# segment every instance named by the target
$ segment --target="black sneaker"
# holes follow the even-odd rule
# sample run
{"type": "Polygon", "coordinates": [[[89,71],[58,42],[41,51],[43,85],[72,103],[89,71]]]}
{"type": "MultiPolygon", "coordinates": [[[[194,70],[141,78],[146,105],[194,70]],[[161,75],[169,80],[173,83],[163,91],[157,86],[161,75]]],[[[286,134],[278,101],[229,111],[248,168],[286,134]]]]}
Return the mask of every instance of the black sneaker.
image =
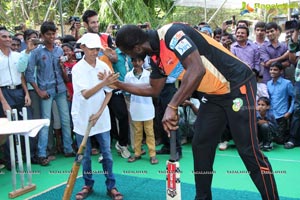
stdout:
{"type": "Polygon", "coordinates": [[[161,148],[162,149],[156,151],[156,154],[170,154],[170,149],[164,146],[161,148]]]}
{"type": "Polygon", "coordinates": [[[290,149],[294,148],[295,144],[294,146],[294,143],[289,141],[290,142],[285,143],[284,146],[285,149],[290,149]]]}
{"type": "Polygon", "coordinates": [[[39,164],[38,159],[38,158],[34,156],[32,157],[31,158],[31,164],[39,164]]]}

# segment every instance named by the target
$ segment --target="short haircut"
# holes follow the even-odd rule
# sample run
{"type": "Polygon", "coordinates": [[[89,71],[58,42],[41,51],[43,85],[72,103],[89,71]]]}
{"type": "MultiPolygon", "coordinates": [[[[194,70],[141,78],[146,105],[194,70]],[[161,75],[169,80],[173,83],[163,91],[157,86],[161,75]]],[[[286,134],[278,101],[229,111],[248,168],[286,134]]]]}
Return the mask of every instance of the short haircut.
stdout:
{"type": "Polygon", "coordinates": [[[266,24],[266,30],[269,30],[273,28],[276,30],[280,29],[279,28],[278,24],[275,22],[270,22],[266,24]]]}
{"type": "Polygon", "coordinates": [[[63,43],[67,43],[73,41],[77,42],[76,41],[76,40],[74,36],[72,35],[65,35],[62,39],[62,41],[63,43]]]}
{"type": "Polygon", "coordinates": [[[221,35],[222,33],[222,29],[220,28],[216,28],[213,32],[214,37],[216,35],[221,35]]]}
{"type": "Polygon", "coordinates": [[[249,22],[246,20],[241,20],[237,21],[237,27],[239,23],[245,23],[248,28],[249,26],[249,22]]]}
{"type": "Polygon", "coordinates": [[[17,36],[22,35],[23,37],[24,33],[20,32],[17,33],[13,36],[17,36]]]}
{"type": "Polygon", "coordinates": [[[239,29],[243,29],[246,30],[247,36],[249,36],[249,31],[248,27],[244,26],[238,26],[235,31],[236,34],[239,29]]]}
{"type": "Polygon", "coordinates": [[[14,36],[13,38],[12,36],[12,40],[14,40],[20,43],[21,45],[21,41],[18,37],[14,36]]]}
{"type": "Polygon", "coordinates": [[[132,61],[136,59],[144,61],[145,57],[145,55],[138,54],[140,55],[136,55],[134,58],[130,58],[132,59],[132,61]]]}
{"type": "Polygon", "coordinates": [[[283,67],[281,63],[279,62],[273,62],[270,67],[271,68],[272,67],[276,67],[280,70],[283,70],[283,67]]]}
{"type": "Polygon", "coordinates": [[[265,30],[266,30],[266,23],[261,21],[258,21],[255,25],[254,30],[258,29],[256,28],[261,28],[265,30]]]}
{"type": "Polygon", "coordinates": [[[199,22],[198,26],[203,25],[208,26],[206,25],[210,25],[208,23],[203,21],[204,22],[199,22]]]}
{"type": "Polygon", "coordinates": [[[61,47],[61,48],[66,47],[70,48],[73,52],[74,51],[74,47],[69,43],[63,43],[61,47]]]}
{"type": "Polygon", "coordinates": [[[29,39],[29,38],[32,34],[36,34],[37,38],[38,36],[38,35],[37,31],[36,31],[32,29],[28,29],[24,31],[24,39],[25,41],[29,39]]]}
{"type": "Polygon", "coordinates": [[[148,34],[143,30],[137,26],[135,25],[124,25],[126,26],[122,26],[122,27],[117,33],[115,41],[117,46],[128,50],[132,50],[135,46],[136,45],[141,44],[148,40],[148,34]]]}
{"type": "Polygon", "coordinates": [[[88,18],[95,16],[97,16],[98,15],[96,11],[92,10],[86,10],[82,16],[82,21],[88,24],[88,18]]]}
{"type": "Polygon", "coordinates": [[[257,101],[257,104],[260,100],[261,101],[265,102],[269,107],[270,103],[270,99],[267,97],[259,97],[257,101]]]}
{"type": "Polygon", "coordinates": [[[55,24],[53,23],[55,22],[50,21],[47,21],[43,22],[40,28],[41,35],[42,34],[44,34],[49,31],[54,31],[55,33],[57,29],[55,24]]]}
{"type": "Polygon", "coordinates": [[[4,26],[0,26],[0,31],[4,30],[7,31],[8,31],[6,27],[4,26]]]}

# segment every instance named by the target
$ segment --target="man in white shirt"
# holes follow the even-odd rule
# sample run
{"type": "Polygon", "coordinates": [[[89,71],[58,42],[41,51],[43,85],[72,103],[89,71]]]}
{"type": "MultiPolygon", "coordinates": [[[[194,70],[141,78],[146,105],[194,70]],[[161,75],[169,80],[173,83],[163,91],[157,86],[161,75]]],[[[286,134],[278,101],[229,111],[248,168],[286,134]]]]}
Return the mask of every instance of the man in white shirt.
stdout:
{"type": "MultiPolygon", "coordinates": [[[[0,78],[0,117],[5,117],[6,110],[18,109],[16,110],[21,111],[23,106],[30,106],[31,102],[29,95],[24,77],[17,70],[17,64],[20,57],[20,53],[11,50],[12,38],[10,34],[5,27],[0,27],[0,71],[1,73],[0,78]]],[[[10,164],[8,142],[5,150],[5,154],[6,166],[9,171],[10,169],[10,164]]]]}

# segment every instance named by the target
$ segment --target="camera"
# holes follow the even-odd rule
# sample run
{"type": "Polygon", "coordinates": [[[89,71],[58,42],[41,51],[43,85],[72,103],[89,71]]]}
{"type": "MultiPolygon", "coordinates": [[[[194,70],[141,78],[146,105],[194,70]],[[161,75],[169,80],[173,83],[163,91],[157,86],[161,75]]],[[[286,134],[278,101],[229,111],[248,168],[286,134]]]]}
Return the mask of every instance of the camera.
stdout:
{"type": "Polygon", "coordinates": [[[66,62],[68,60],[68,56],[61,56],[60,59],[61,62],[66,62]]]}
{"type": "Polygon", "coordinates": [[[147,24],[143,24],[141,25],[138,26],[142,29],[144,29],[148,28],[148,25],[147,24]]]}
{"type": "Polygon", "coordinates": [[[34,38],[32,39],[31,40],[34,45],[36,45],[43,44],[44,43],[43,40],[38,39],[40,38],[34,38]]]}
{"type": "Polygon", "coordinates": [[[227,25],[229,25],[233,24],[233,20],[229,20],[225,21],[226,26],[227,25]]]}
{"type": "Polygon", "coordinates": [[[300,28],[300,21],[298,20],[289,20],[291,21],[286,21],[285,24],[285,30],[290,30],[294,29],[295,30],[299,30],[300,28]]]}
{"type": "Polygon", "coordinates": [[[74,22],[72,21],[79,22],[81,21],[79,17],[75,16],[71,16],[69,19],[69,23],[74,22]]]}
{"type": "Polygon", "coordinates": [[[118,30],[122,27],[119,25],[111,25],[111,28],[114,30],[118,30]]]}
{"type": "Polygon", "coordinates": [[[15,31],[19,31],[23,29],[23,26],[20,25],[15,27],[14,28],[15,31]]]}
{"type": "Polygon", "coordinates": [[[225,21],[225,24],[228,25],[234,24],[235,26],[235,15],[233,15],[232,18],[232,20],[229,20],[225,21]]]}

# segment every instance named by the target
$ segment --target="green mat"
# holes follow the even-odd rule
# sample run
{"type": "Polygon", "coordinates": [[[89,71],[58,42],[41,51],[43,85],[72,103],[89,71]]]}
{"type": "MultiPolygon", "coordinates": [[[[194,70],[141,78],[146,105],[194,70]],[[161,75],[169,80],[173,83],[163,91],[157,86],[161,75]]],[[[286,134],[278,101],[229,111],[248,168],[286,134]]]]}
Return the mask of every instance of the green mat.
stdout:
{"type": "MultiPolygon", "coordinates": [[[[152,200],[162,200],[166,199],[165,192],[165,181],[147,178],[142,178],[125,175],[116,175],[117,185],[120,192],[124,195],[124,199],[129,200],[139,200],[143,199],[152,200]]],[[[223,189],[213,188],[213,199],[216,200],[232,199],[237,200],[257,200],[262,199],[258,193],[246,191],[230,190],[223,189]]],[[[105,184],[104,183],[105,179],[103,175],[97,174],[93,176],[95,180],[94,191],[87,199],[93,200],[108,200],[110,199],[106,194],[105,184]]],[[[65,184],[63,184],[46,192],[34,197],[28,198],[31,200],[44,200],[48,199],[55,200],[61,200],[65,188],[65,184]]],[[[181,186],[182,196],[182,200],[190,200],[194,199],[195,195],[195,190],[194,185],[190,184],[182,183],[181,186]]],[[[75,199],[75,195],[80,190],[84,183],[82,177],[79,177],[76,182],[71,199],[75,199]]],[[[297,200],[293,198],[281,197],[280,200],[297,200]]]]}

